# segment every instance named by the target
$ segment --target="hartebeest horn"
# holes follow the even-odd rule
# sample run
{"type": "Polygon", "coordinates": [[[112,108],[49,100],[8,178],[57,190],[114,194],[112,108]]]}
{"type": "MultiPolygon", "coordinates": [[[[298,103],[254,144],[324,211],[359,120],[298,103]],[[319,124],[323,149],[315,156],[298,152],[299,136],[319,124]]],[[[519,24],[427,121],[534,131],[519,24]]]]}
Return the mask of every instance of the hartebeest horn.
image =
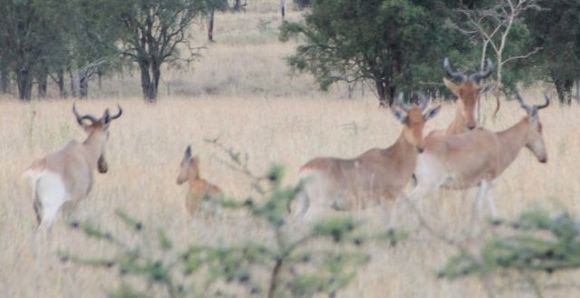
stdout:
{"type": "Polygon", "coordinates": [[[91,121],[92,123],[93,124],[99,121],[97,118],[89,114],[88,114],[81,116],[78,112],[76,108],[76,103],[73,103],[73,112],[79,125],[84,126],[83,121],[83,120],[87,119],[91,121]]]}
{"type": "Polygon", "coordinates": [[[400,92],[398,98],[398,103],[401,108],[406,112],[410,112],[409,111],[411,107],[404,102],[404,93],[402,92],[400,92]]]}
{"type": "Polygon", "coordinates": [[[190,159],[192,155],[192,152],[191,145],[188,145],[185,151],[185,157],[186,159],[190,159]]]}
{"type": "Polygon", "coordinates": [[[494,68],[494,66],[492,60],[488,58],[486,61],[487,62],[485,68],[481,71],[475,73],[471,75],[470,75],[469,79],[473,81],[478,82],[482,79],[484,79],[488,77],[491,73],[494,68]]]}
{"type": "Polygon", "coordinates": [[[419,99],[418,106],[421,111],[424,111],[428,105],[429,99],[424,93],[420,92],[416,92],[417,95],[419,99]]]}
{"type": "Polygon", "coordinates": [[[118,109],[118,111],[116,115],[113,115],[111,116],[108,108],[106,109],[102,119],[105,124],[108,124],[109,122],[118,118],[122,115],[123,112],[121,107],[119,106],[121,105],[117,105],[118,109]]]}
{"type": "Polygon", "coordinates": [[[519,91],[516,91],[516,98],[520,104],[522,108],[524,108],[526,110],[531,110],[531,107],[527,104],[526,104],[524,100],[520,94],[519,91]]]}
{"type": "Polygon", "coordinates": [[[444,68],[449,76],[456,80],[458,80],[462,82],[466,80],[466,78],[465,74],[461,73],[462,72],[452,70],[451,65],[450,67],[449,59],[446,57],[444,60],[444,68]]]}
{"type": "Polygon", "coordinates": [[[545,103],[542,105],[537,105],[535,106],[538,110],[541,109],[548,107],[550,103],[550,98],[546,95],[548,94],[544,93],[545,103]]]}

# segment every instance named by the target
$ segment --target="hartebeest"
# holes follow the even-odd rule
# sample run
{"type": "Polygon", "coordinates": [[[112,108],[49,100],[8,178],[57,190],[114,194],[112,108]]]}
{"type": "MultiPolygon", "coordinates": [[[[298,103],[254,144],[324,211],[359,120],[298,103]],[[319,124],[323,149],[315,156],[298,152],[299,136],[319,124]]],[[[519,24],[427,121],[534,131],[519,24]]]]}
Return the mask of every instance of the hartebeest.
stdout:
{"type": "Polygon", "coordinates": [[[488,90],[488,85],[484,86],[479,85],[480,80],[487,78],[491,74],[493,67],[493,63],[488,58],[486,69],[476,72],[468,76],[461,72],[452,70],[448,58],[444,58],[444,68],[448,75],[459,82],[459,85],[443,77],[444,83],[447,87],[458,99],[456,114],[454,119],[447,129],[443,130],[435,130],[430,133],[427,138],[439,136],[460,134],[475,128],[477,125],[475,114],[477,105],[481,94],[488,90]]]}
{"type": "Polygon", "coordinates": [[[88,195],[93,185],[93,171],[96,167],[100,173],[105,173],[109,170],[105,157],[105,149],[109,134],[108,128],[112,120],[119,118],[122,114],[122,109],[118,105],[118,113],[111,116],[107,108],[102,117],[98,119],[90,114],[80,116],[74,103],[73,110],[77,122],[87,133],[86,139],[81,143],[75,140],[71,141],[62,149],[34,162],[24,173],[31,181],[33,196],[33,205],[39,227],[50,227],[62,205],[69,201],[75,203],[88,195]]]}
{"type": "Polygon", "coordinates": [[[412,201],[418,200],[439,187],[455,189],[468,189],[479,185],[478,206],[481,207],[483,200],[487,199],[492,215],[496,217],[496,210],[490,191],[492,181],[496,178],[513,162],[522,148],[527,147],[537,158],[542,164],[548,160],[542,133],[542,125],[539,118],[538,111],[549,105],[549,98],[545,95],[545,104],[539,106],[535,105],[530,106],[525,103],[521,96],[517,94],[518,101],[527,114],[517,123],[511,127],[501,132],[494,132],[481,128],[476,129],[466,133],[432,140],[426,145],[424,153],[419,157],[415,173],[417,180],[417,185],[410,196],[412,201]]]}
{"type": "Polygon", "coordinates": [[[199,156],[193,156],[190,144],[186,149],[182,160],[180,164],[180,171],[177,180],[177,184],[180,185],[187,181],[189,182],[189,191],[186,200],[186,210],[192,217],[198,209],[198,206],[205,197],[219,197],[222,193],[219,187],[216,186],[201,178],[200,173],[199,160],[199,156]]]}
{"type": "Polygon", "coordinates": [[[358,157],[350,159],[343,159],[327,157],[316,158],[309,161],[300,168],[301,175],[306,179],[304,188],[299,197],[299,211],[294,214],[303,218],[307,213],[311,214],[325,209],[346,210],[361,209],[396,199],[401,193],[409,181],[415,168],[417,156],[423,149],[423,129],[426,121],[435,116],[439,110],[440,106],[431,109],[424,113],[429,100],[423,95],[419,95],[421,100],[419,104],[406,105],[403,101],[403,94],[401,93],[398,100],[401,109],[393,109],[393,114],[404,126],[396,142],[386,149],[373,148],[367,151],[358,157]]]}

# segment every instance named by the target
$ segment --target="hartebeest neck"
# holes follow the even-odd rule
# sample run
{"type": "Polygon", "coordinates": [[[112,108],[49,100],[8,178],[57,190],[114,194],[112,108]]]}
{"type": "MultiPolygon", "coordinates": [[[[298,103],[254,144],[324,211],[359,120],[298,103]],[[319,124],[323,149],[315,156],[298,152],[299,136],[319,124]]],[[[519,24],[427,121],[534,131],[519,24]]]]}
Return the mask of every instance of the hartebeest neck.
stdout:
{"type": "Polygon", "coordinates": [[[406,165],[410,168],[414,168],[416,164],[417,154],[417,148],[411,143],[407,140],[406,133],[406,128],[402,130],[402,131],[396,142],[389,147],[383,150],[383,152],[388,153],[395,157],[395,160],[399,161],[406,165]]]}
{"type": "Polygon", "coordinates": [[[520,121],[511,127],[507,129],[496,134],[498,138],[499,146],[499,155],[498,166],[500,171],[502,171],[510,165],[515,159],[520,151],[526,144],[526,139],[529,127],[529,118],[526,116],[520,121]]]}
{"type": "Polygon", "coordinates": [[[448,127],[446,131],[446,135],[454,135],[462,133],[467,132],[467,122],[463,114],[462,108],[458,105],[456,110],[456,114],[454,119],[453,121],[448,127]]]}
{"type": "Polygon", "coordinates": [[[84,148],[85,146],[87,160],[88,160],[93,168],[96,168],[98,161],[102,154],[104,142],[106,137],[103,131],[95,129],[96,130],[91,131],[83,143],[84,148]]]}

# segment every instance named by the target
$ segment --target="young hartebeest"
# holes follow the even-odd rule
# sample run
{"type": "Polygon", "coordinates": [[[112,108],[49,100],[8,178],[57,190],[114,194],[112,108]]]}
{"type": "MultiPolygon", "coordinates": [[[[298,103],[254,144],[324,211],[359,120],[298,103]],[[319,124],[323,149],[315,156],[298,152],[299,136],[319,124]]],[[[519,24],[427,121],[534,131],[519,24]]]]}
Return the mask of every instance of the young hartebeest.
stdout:
{"type": "Polygon", "coordinates": [[[443,80],[445,85],[458,99],[456,114],[454,119],[447,129],[443,130],[435,130],[429,133],[426,138],[449,135],[456,135],[474,129],[477,125],[475,114],[477,105],[481,94],[487,91],[488,86],[480,86],[479,81],[486,78],[491,74],[493,67],[493,63],[488,58],[486,69],[476,72],[468,76],[461,72],[452,70],[448,58],[444,58],[444,68],[448,75],[459,82],[459,85],[445,78],[443,80]]]}
{"type": "Polygon", "coordinates": [[[361,209],[396,199],[401,193],[409,181],[415,168],[417,156],[423,149],[423,129],[426,121],[435,116],[439,110],[440,106],[431,109],[424,113],[429,101],[424,95],[420,95],[421,102],[410,106],[403,103],[403,94],[398,95],[401,110],[393,108],[393,114],[403,125],[402,131],[396,142],[386,149],[373,148],[355,158],[347,159],[324,157],[312,159],[300,168],[301,176],[306,177],[304,188],[299,197],[299,211],[294,214],[303,218],[309,213],[321,212],[325,209],[346,210],[361,209]]]}
{"type": "Polygon", "coordinates": [[[545,104],[539,106],[535,105],[528,106],[518,93],[517,98],[526,115],[517,123],[511,127],[501,132],[494,132],[481,128],[462,134],[441,138],[426,145],[424,152],[419,158],[415,172],[418,184],[410,196],[411,201],[416,201],[439,187],[455,189],[468,189],[479,185],[478,202],[479,210],[485,198],[491,210],[492,216],[496,216],[496,209],[490,192],[491,182],[501,174],[515,159],[522,148],[527,147],[537,158],[542,164],[548,160],[542,133],[542,125],[539,118],[538,111],[549,105],[549,98],[545,95],[545,104]]]}
{"type": "Polygon", "coordinates": [[[189,192],[186,198],[186,209],[190,216],[193,216],[198,209],[198,207],[201,202],[206,196],[213,197],[219,197],[222,193],[219,187],[208,182],[200,177],[199,159],[198,156],[192,156],[191,146],[189,145],[186,149],[182,160],[180,164],[180,171],[177,180],[177,184],[180,185],[187,181],[189,182],[189,192]]]}
{"type": "Polygon", "coordinates": [[[30,178],[33,195],[33,205],[39,227],[50,227],[62,205],[69,201],[75,203],[88,195],[93,185],[93,169],[97,168],[99,173],[105,173],[109,170],[105,157],[105,149],[109,134],[108,128],[112,120],[119,118],[122,114],[122,109],[118,105],[118,113],[114,115],[109,115],[109,109],[106,109],[102,117],[98,119],[90,114],[80,116],[74,103],[73,110],[77,123],[87,132],[87,138],[81,143],[75,140],[70,141],[64,148],[32,163],[30,167],[25,171],[24,175],[30,178]]]}

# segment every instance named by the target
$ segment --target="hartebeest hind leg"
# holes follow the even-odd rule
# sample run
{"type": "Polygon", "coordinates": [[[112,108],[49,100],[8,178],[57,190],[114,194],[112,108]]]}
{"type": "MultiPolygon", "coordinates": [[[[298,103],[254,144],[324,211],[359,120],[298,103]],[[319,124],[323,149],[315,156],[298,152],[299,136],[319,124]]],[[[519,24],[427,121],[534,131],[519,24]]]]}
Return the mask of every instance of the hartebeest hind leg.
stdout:
{"type": "Polygon", "coordinates": [[[491,214],[494,219],[497,215],[497,212],[491,191],[491,183],[487,180],[482,180],[480,183],[479,190],[477,196],[477,205],[478,213],[482,214],[481,213],[481,212],[483,205],[483,201],[486,200],[490,209],[491,214]]]}

